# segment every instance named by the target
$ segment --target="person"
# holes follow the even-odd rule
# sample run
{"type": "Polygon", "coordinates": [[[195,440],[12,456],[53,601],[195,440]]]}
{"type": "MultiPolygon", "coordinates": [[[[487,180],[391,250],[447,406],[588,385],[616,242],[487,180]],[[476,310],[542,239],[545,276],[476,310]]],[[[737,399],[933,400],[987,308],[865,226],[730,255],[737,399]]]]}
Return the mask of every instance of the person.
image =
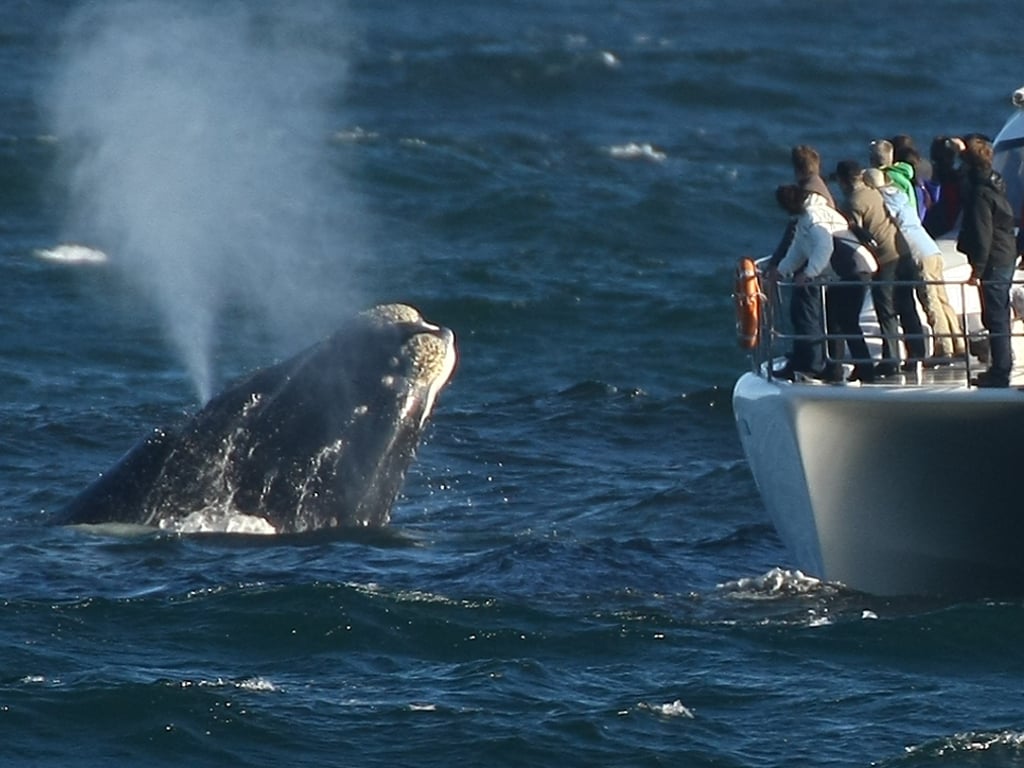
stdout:
{"type": "Polygon", "coordinates": [[[933,205],[926,211],[923,222],[927,233],[934,238],[938,238],[949,233],[957,228],[961,212],[962,169],[958,166],[959,150],[951,137],[940,135],[933,139],[929,151],[933,169],[933,179],[938,184],[933,205]]]}
{"type": "Polygon", "coordinates": [[[822,286],[836,280],[836,275],[831,266],[833,247],[833,233],[847,228],[847,221],[821,194],[804,189],[797,184],[779,186],[776,190],[776,199],[780,207],[795,219],[794,233],[791,243],[775,271],[779,277],[793,280],[794,284],[790,299],[790,317],[794,333],[793,351],[782,375],[794,379],[798,373],[815,378],[842,379],[842,366],[825,367],[825,341],[821,335],[823,327],[822,286]]]}
{"type": "Polygon", "coordinates": [[[932,181],[933,177],[933,169],[931,161],[921,155],[912,137],[906,134],[899,134],[889,139],[893,146],[895,161],[907,162],[914,166],[915,178],[924,183],[932,181]]]}
{"type": "Polygon", "coordinates": [[[1014,228],[1014,213],[1006,195],[1006,186],[1001,176],[992,167],[993,150],[990,142],[982,136],[973,135],[963,139],[954,139],[965,169],[962,203],[962,222],[956,248],[966,255],[972,271],[968,284],[980,285],[982,325],[988,330],[990,349],[990,362],[988,370],[981,373],[972,383],[980,387],[1008,387],[1012,367],[1012,354],[1010,334],[1010,289],[1017,253],[1014,228]]]}
{"type": "Polygon", "coordinates": [[[825,313],[828,359],[825,370],[825,379],[837,382],[844,380],[845,370],[840,362],[847,347],[854,362],[854,371],[850,380],[868,383],[874,382],[874,364],[859,321],[873,273],[877,268],[877,262],[869,251],[848,228],[848,224],[842,214],[834,210],[834,214],[842,217],[843,229],[833,232],[833,252],[831,260],[832,269],[836,272],[838,279],[828,284],[825,294],[825,313]]]}
{"type": "MultiPolygon", "coordinates": [[[[820,155],[814,147],[804,144],[791,147],[790,158],[796,186],[806,191],[816,193],[825,198],[829,205],[835,205],[831,191],[821,174],[821,160],[820,155]]],[[[770,262],[771,266],[777,266],[787,251],[795,233],[796,217],[790,219],[789,223],[773,253],[770,262]]]]}
{"type": "Polygon", "coordinates": [[[890,181],[900,189],[914,205],[917,211],[917,197],[914,188],[914,168],[908,163],[895,161],[894,148],[892,143],[885,139],[879,139],[871,142],[869,146],[869,167],[877,168],[885,172],[890,181]]]}
{"type": "Polygon", "coordinates": [[[910,285],[898,286],[893,283],[897,280],[914,279],[915,269],[909,253],[902,255],[898,243],[899,232],[897,226],[887,212],[881,194],[863,183],[861,166],[854,160],[843,160],[837,164],[834,176],[843,194],[841,208],[853,225],[864,229],[876,242],[875,254],[879,266],[870,290],[882,338],[882,359],[874,370],[879,377],[899,373],[901,360],[899,330],[901,321],[905,333],[909,356],[908,364],[925,358],[923,330],[914,300],[913,289],[910,285]]]}
{"type": "Polygon", "coordinates": [[[912,146],[905,145],[896,149],[894,167],[910,166],[911,171],[910,176],[912,185],[916,198],[916,209],[919,221],[923,221],[928,210],[934,202],[937,191],[937,184],[933,181],[931,163],[921,156],[917,149],[912,146]]]}
{"type": "Polygon", "coordinates": [[[819,153],[812,147],[808,145],[797,145],[791,149],[791,157],[796,183],[801,189],[821,195],[829,205],[834,207],[835,203],[831,191],[821,174],[821,159],[819,153]]]}
{"type": "Polygon", "coordinates": [[[930,367],[947,364],[955,357],[965,357],[965,346],[959,316],[951,305],[944,284],[944,261],[939,246],[928,234],[919,218],[903,194],[877,169],[869,169],[863,173],[864,182],[881,193],[887,210],[897,225],[911,256],[919,267],[922,280],[916,290],[917,296],[924,308],[933,332],[933,357],[924,362],[930,367]]]}

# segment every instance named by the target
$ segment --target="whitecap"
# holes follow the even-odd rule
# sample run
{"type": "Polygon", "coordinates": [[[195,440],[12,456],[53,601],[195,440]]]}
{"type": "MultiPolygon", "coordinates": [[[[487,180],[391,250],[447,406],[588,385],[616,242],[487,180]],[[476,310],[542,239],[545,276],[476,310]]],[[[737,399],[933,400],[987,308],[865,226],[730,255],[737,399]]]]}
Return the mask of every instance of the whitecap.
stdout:
{"type": "Polygon", "coordinates": [[[36,257],[45,260],[71,264],[100,264],[108,262],[108,257],[103,251],[79,244],[61,244],[49,249],[37,249],[33,252],[36,257]]]}
{"type": "Polygon", "coordinates": [[[828,586],[818,578],[805,575],[802,571],[783,569],[777,567],[758,577],[746,577],[717,585],[719,590],[740,595],[744,597],[763,597],[767,598],[818,593],[828,586]]]}
{"type": "Polygon", "coordinates": [[[609,147],[607,151],[613,158],[620,159],[637,159],[648,160],[656,162],[663,162],[667,157],[666,153],[656,148],[649,143],[641,143],[631,142],[623,145],[616,145],[609,147]]]}
{"type": "Polygon", "coordinates": [[[966,753],[986,752],[991,750],[1011,752],[1015,760],[1019,759],[1024,745],[1024,733],[1017,731],[998,731],[994,732],[970,732],[958,733],[950,737],[910,746],[905,748],[907,754],[922,757],[952,757],[966,753]]]}
{"type": "Polygon", "coordinates": [[[694,719],[694,714],[692,710],[684,705],[679,698],[672,702],[661,704],[652,704],[644,702],[638,703],[637,708],[641,710],[650,711],[656,714],[667,717],[679,717],[687,719],[694,719]]]}
{"type": "Polygon", "coordinates": [[[251,677],[235,682],[235,687],[244,690],[262,692],[278,692],[280,689],[272,682],[261,677],[251,677]]]}
{"type": "Polygon", "coordinates": [[[365,130],[361,127],[357,126],[353,128],[337,131],[334,135],[334,140],[341,143],[356,143],[375,140],[379,137],[379,133],[365,130]]]}
{"type": "Polygon", "coordinates": [[[262,677],[257,676],[235,680],[218,677],[210,680],[203,679],[195,680],[186,679],[175,685],[181,688],[234,688],[242,690],[261,692],[276,692],[280,690],[274,683],[262,677]]]}

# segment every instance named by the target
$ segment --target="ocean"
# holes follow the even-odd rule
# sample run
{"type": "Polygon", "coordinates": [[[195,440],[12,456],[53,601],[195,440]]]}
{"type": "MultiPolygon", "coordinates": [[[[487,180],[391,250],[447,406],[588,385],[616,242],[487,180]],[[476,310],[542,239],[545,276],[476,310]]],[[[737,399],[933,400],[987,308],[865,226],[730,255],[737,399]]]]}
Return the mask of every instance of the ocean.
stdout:
{"type": "Polygon", "coordinates": [[[3,0],[0,27],[0,525],[0,763],[12,766],[1001,766],[1024,765],[1024,603],[875,597],[799,575],[768,521],[734,431],[730,388],[749,363],[736,344],[731,294],[735,260],[772,249],[785,223],[772,191],[790,179],[789,147],[816,145],[828,170],[846,156],[865,161],[870,140],[907,132],[924,148],[935,134],[998,131],[1021,79],[1019,25],[1011,3],[769,0],[437,0],[430,2],[199,0],[3,0]],[[390,536],[376,540],[98,534],[52,525],[55,513],[151,429],[186,417],[231,380],[316,342],[351,313],[382,301],[405,301],[457,334],[460,359],[394,510],[390,536]]]}

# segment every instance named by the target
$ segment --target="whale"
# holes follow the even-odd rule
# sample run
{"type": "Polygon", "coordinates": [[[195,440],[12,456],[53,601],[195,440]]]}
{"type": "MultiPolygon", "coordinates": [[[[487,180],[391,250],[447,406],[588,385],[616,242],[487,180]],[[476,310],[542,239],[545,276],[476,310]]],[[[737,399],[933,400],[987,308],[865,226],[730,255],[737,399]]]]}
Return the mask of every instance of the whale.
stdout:
{"type": "Polygon", "coordinates": [[[388,524],[407,471],[415,457],[438,396],[453,374],[458,359],[453,331],[426,321],[417,309],[405,304],[381,304],[352,316],[330,336],[286,360],[252,372],[222,391],[183,424],[156,427],[55,515],[60,524],[90,526],[123,524],[183,532],[295,534],[379,528],[388,524]]]}

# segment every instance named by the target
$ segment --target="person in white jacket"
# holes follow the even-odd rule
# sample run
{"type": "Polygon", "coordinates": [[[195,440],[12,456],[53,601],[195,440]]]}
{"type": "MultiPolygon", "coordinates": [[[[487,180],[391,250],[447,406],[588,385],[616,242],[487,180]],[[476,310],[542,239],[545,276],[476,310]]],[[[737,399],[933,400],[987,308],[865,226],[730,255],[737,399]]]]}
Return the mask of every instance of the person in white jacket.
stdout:
{"type": "Polygon", "coordinates": [[[896,223],[910,254],[920,266],[924,282],[917,290],[917,296],[923,307],[933,331],[933,358],[925,364],[942,364],[965,355],[965,344],[959,315],[950,303],[943,281],[944,262],[938,245],[925,229],[905,193],[889,182],[884,173],[876,169],[870,169],[864,173],[864,182],[880,191],[888,213],[896,223]]]}
{"type": "MultiPolygon", "coordinates": [[[[818,338],[826,324],[829,334],[851,335],[863,340],[858,318],[866,290],[863,283],[858,281],[856,286],[840,281],[831,263],[834,246],[833,234],[848,231],[848,221],[824,196],[793,185],[782,185],[775,191],[779,206],[797,219],[793,239],[776,269],[780,277],[794,280],[790,304],[790,316],[795,336],[792,354],[785,375],[791,376],[795,372],[841,382],[843,377],[842,366],[835,360],[826,366],[824,338],[818,338]],[[822,285],[827,286],[826,294],[827,325],[822,313],[822,285]]],[[[866,358],[868,354],[866,346],[853,342],[850,349],[866,358]]],[[[835,358],[841,354],[844,344],[839,340],[836,345],[829,345],[829,351],[835,358]]]]}

